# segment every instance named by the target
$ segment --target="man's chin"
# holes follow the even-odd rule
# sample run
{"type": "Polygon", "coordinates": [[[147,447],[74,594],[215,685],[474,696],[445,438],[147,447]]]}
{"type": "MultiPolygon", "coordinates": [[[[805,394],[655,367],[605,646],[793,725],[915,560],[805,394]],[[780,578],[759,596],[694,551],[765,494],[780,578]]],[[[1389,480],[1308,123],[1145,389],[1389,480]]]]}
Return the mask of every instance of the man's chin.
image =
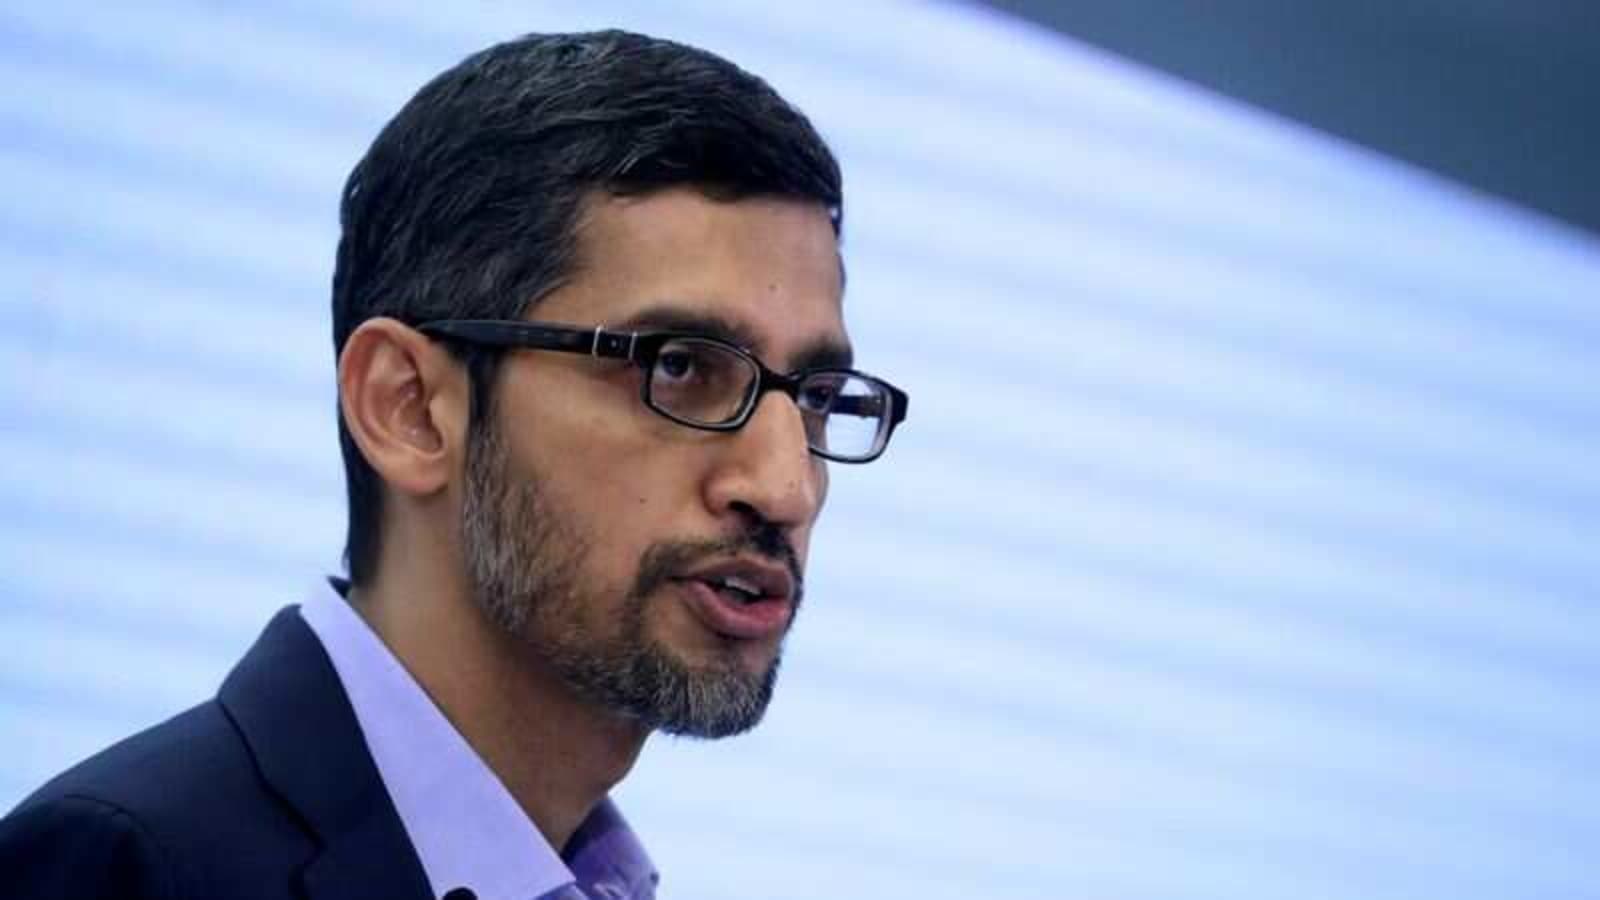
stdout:
{"type": "Polygon", "coordinates": [[[648,717],[657,730],[671,735],[712,739],[733,736],[751,730],[762,720],[773,696],[779,665],[775,651],[764,651],[758,665],[743,653],[708,664],[697,664],[667,658],[668,650],[655,653],[652,697],[648,717]]]}
{"type": "Polygon", "coordinates": [[[741,678],[759,685],[779,665],[782,647],[780,641],[757,641],[722,638],[719,646],[708,648],[698,647],[688,653],[673,653],[674,662],[689,676],[697,678],[741,678]]]}

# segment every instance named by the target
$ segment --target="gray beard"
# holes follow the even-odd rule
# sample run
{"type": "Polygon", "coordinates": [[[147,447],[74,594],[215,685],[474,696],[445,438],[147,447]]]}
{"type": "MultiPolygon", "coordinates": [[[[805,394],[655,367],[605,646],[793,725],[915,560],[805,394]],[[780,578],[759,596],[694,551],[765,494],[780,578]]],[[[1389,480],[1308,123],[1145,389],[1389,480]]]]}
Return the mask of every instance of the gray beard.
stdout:
{"type": "Polygon", "coordinates": [[[466,573],[478,605],[496,626],[526,645],[577,695],[655,730],[682,736],[717,738],[743,733],[760,722],[772,697],[780,662],[778,656],[762,674],[748,674],[732,653],[705,666],[691,667],[646,634],[645,608],[650,596],[696,559],[750,549],[781,556],[795,570],[793,551],[775,552],[773,545],[783,540],[769,534],[728,541],[652,545],[643,555],[633,584],[616,613],[614,635],[594,635],[582,612],[599,599],[583,589],[581,572],[592,543],[574,527],[573,519],[543,495],[536,477],[509,484],[507,449],[491,414],[476,426],[469,442],[462,526],[466,573]]]}

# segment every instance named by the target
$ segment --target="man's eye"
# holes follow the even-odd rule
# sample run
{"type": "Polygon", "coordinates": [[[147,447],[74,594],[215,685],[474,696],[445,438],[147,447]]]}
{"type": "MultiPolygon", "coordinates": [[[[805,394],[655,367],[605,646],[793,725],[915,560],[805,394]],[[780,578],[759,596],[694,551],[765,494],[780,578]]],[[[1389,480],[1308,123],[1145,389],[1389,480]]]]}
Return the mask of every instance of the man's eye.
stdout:
{"type": "Polygon", "coordinates": [[[695,359],[691,353],[680,351],[670,351],[659,354],[655,366],[655,377],[663,377],[669,380],[685,380],[693,376],[695,371],[695,359]]]}
{"type": "Polygon", "coordinates": [[[807,409],[820,412],[828,410],[832,405],[837,394],[836,386],[829,384],[807,386],[801,393],[801,405],[807,409]]]}

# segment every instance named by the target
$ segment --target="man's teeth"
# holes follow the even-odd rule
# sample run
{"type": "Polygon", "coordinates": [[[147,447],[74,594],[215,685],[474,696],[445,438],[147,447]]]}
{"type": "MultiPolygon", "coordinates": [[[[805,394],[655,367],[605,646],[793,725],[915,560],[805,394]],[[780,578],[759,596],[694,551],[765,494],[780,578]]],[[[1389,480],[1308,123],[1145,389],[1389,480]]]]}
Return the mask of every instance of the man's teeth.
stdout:
{"type": "Polygon", "coordinates": [[[712,585],[738,600],[742,602],[750,602],[760,598],[762,594],[760,587],[749,581],[733,576],[728,576],[710,581],[712,585]]]}

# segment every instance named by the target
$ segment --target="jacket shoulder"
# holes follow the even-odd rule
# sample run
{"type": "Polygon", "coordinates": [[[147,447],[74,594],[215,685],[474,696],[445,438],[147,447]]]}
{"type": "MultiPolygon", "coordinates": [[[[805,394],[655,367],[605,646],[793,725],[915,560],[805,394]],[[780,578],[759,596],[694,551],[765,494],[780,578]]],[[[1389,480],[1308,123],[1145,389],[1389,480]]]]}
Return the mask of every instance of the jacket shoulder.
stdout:
{"type": "Polygon", "coordinates": [[[97,898],[175,898],[175,874],[166,853],[137,819],[111,803],[70,794],[25,804],[0,822],[0,871],[5,871],[8,895],[35,900],[93,900],[97,898]]]}
{"type": "Polygon", "coordinates": [[[35,804],[69,796],[95,798],[137,813],[153,814],[165,808],[189,809],[191,801],[215,794],[218,783],[234,781],[251,769],[248,755],[220,705],[212,699],[161,723],[124,739],[64,771],[38,789],[19,806],[19,811],[35,804]]]}
{"type": "Polygon", "coordinates": [[[238,874],[277,875],[267,880],[285,884],[284,872],[313,853],[312,843],[289,810],[260,778],[249,750],[222,706],[214,699],[118,743],[60,774],[22,802],[0,825],[0,871],[26,871],[37,881],[35,893],[21,892],[22,897],[101,896],[96,889],[110,887],[110,896],[213,896],[238,874]]]}

